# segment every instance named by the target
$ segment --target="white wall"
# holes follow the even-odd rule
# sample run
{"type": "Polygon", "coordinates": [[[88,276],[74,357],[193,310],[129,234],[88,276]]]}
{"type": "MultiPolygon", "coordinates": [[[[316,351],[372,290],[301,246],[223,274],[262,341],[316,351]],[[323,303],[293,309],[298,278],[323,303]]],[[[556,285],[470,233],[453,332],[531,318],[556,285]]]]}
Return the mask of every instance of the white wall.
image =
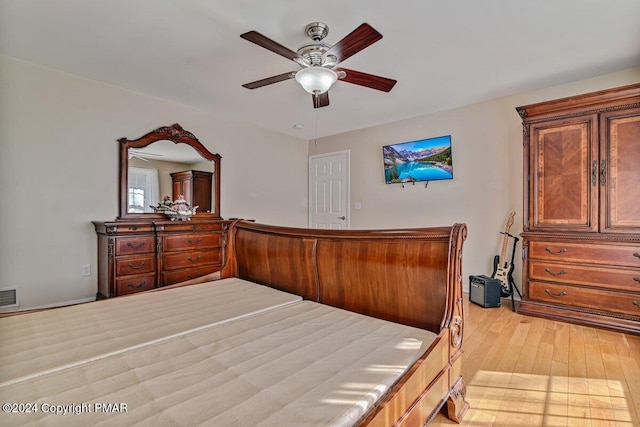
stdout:
{"type": "MultiPolygon", "coordinates": [[[[521,95],[491,101],[325,138],[309,142],[309,154],[313,155],[349,149],[351,157],[351,228],[383,228],[436,226],[462,222],[467,223],[469,231],[463,257],[463,280],[467,288],[469,274],[491,274],[493,257],[500,251],[506,219],[511,211],[516,211],[516,219],[511,231],[516,234],[522,232],[522,125],[515,107],[528,104],[640,82],[640,68],[521,95]],[[423,183],[414,185],[385,185],[384,180],[381,146],[449,134],[452,138],[454,180],[447,181],[432,181],[426,189],[423,183]],[[361,202],[362,210],[354,210],[354,202],[361,202]]],[[[521,281],[521,246],[519,242],[516,254],[516,269],[514,277],[519,286],[521,281]]]]}
{"type": "Polygon", "coordinates": [[[136,138],[157,127],[178,123],[195,134],[209,150],[222,156],[221,211],[223,217],[244,217],[267,223],[296,226],[307,226],[307,164],[308,150],[306,141],[268,131],[264,129],[221,119],[200,110],[59,72],[0,55],[0,289],[17,287],[20,310],[94,298],[96,293],[97,241],[91,220],[114,220],[118,213],[117,187],[118,171],[116,138],[136,138]],[[94,273],[89,278],[80,277],[82,264],[91,264],[94,273]]]}
{"type": "MultiPolygon", "coordinates": [[[[463,275],[490,274],[492,257],[500,248],[500,234],[509,211],[517,210],[515,233],[522,231],[522,132],[515,106],[639,82],[640,68],[597,78],[321,139],[316,144],[214,116],[204,111],[63,73],[0,55],[0,288],[18,287],[19,310],[93,298],[97,288],[95,277],[97,250],[92,220],[111,220],[117,216],[117,137],[134,138],[160,126],[178,123],[195,134],[210,151],[222,154],[222,216],[252,218],[260,222],[303,227],[307,225],[307,155],[350,149],[351,153],[351,226],[355,228],[415,227],[465,222],[470,226],[463,262],[463,275]],[[446,134],[452,134],[455,180],[412,186],[384,185],[380,146],[446,134]],[[92,264],[93,276],[81,277],[81,265],[92,264]],[[355,201],[362,203],[362,210],[352,210],[355,201]]],[[[518,262],[516,278],[520,277],[518,262]]]]}

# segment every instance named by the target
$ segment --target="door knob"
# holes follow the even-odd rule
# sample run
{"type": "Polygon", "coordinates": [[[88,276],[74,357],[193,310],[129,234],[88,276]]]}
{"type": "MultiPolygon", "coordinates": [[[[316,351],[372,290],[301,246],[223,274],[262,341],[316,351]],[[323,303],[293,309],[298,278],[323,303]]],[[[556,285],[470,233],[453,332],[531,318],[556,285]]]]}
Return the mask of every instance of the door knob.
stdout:
{"type": "Polygon", "coordinates": [[[338,219],[345,220],[346,220],[346,216],[340,216],[342,217],[338,217],[338,219]]]}

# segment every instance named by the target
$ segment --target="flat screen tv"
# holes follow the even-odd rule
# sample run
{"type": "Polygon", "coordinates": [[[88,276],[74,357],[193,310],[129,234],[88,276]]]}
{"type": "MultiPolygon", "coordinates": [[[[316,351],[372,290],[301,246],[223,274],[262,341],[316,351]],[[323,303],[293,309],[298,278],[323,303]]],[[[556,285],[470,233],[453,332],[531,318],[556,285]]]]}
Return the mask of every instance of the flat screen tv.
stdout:
{"type": "Polygon", "coordinates": [[[386,184],[453,179],[451,139],[451,135],[383,146],[383,155],[385,178],[386,184]]]}

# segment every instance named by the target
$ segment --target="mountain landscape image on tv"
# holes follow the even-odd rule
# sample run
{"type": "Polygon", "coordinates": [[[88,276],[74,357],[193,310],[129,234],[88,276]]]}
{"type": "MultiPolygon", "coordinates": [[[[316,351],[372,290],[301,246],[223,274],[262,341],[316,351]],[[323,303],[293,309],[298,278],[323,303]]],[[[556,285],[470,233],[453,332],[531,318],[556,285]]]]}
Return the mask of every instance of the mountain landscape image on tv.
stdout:
{"type": "Polygon", "coordinates": [[[451,135],[444,136],[383,146],[383,153],[385,180],[387,184],[453,179],[451,140],[451,135]]]}

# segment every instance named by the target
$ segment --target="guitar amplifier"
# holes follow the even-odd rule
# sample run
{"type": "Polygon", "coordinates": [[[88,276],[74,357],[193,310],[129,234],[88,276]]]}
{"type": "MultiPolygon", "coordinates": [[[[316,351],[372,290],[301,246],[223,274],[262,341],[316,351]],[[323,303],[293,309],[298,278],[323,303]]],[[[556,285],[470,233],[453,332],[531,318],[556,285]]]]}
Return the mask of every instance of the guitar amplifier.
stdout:
{"type": "Polygon", "coordinates": [[[470,283],[469,296],[470,301],[485,308],[494,307],[500,307],[500,303],[501,293],[500,294],[501,284],[500,280],[490,278],[484,275],[469,276],[470,283]]]}

